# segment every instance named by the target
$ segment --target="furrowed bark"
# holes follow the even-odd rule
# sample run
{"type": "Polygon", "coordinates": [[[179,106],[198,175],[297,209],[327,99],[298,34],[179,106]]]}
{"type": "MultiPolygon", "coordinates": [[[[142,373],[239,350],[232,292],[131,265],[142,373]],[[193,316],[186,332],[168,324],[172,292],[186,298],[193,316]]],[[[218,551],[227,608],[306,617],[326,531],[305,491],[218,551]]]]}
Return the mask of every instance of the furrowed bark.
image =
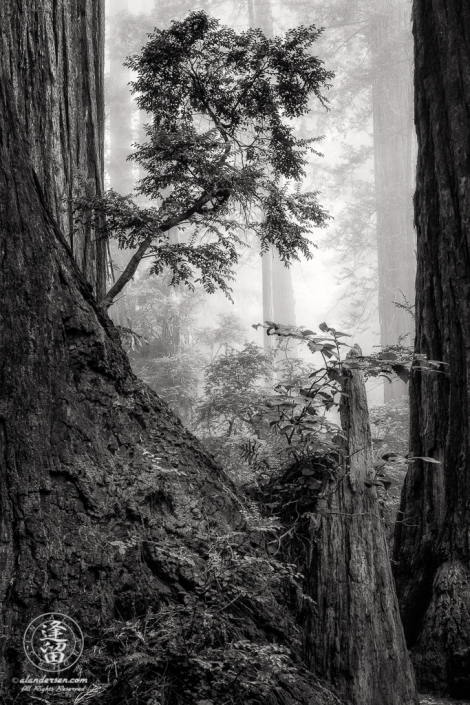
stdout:
{"type": "Polygon", "coordinates": [[[9,2],[2,2],[0,30],[4,52],[2,70],[13,86],[18,118],[22,123],[23,136],[28,142],[29,154],[51,212],[68,242],[78,265],[99,298],[104,295],[106,287],[106,242],[97,239],[93,230],[86,226],[74,232],[71,199],[84,195],[103,194],[103,145],[104,109],[103,86],[104,42],[104,6],[97,0],[68,0],[59,3],[52,0],[18,0],[18,12],[9,12],[9,2]]]}
{"type": "Polygon", "coordinates": [[[417,190],[415,196],[415,219],[417,231],[417,254],[416,351],[427,355],[429,359],[446,362],[437,372],[414,372],[411,379],[411,450],[414,455],[434,458],[440,465],[417,461],[409,468],[402,494],[400,520],[396,526],[394,555],[396,581],[402,615],[418,681],[423,692],[447,693],[458,698],[470,698],[470,533],[470,438],[469,429],[470,395],[469,379],[470,365],[470,203],[468,186],[470,180],[470,8],[466,0],[415,0],[413,7],[415,47],[415,119],[418,136],[417,190]]]}

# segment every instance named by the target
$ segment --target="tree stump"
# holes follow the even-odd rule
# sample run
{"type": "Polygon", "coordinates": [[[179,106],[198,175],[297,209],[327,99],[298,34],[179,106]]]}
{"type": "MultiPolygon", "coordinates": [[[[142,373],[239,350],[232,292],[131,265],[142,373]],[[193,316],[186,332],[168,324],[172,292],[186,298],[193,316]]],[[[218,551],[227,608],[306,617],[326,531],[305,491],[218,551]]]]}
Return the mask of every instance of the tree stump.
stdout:
{"type": "Polygon", "coordinates": [[[304,632],[304,656],[310,668],[334,684],[338,691],[355,705],[410,705],[418,703],[413,673],[406,647],[391,570],[383,523],[378,502],[376,486],[372,485],[374,475],[371,438],[366,393],[362,372],[358,369],[346,369],[340,413],[344,439],[345,461],[333,471],[313,510],[303,514],[299,539],[306,550],[298,561],[299,545],[290,547],[290,558],[296,561],[305,577],[305,591],[311,599],[302,600],[304,632]]]}

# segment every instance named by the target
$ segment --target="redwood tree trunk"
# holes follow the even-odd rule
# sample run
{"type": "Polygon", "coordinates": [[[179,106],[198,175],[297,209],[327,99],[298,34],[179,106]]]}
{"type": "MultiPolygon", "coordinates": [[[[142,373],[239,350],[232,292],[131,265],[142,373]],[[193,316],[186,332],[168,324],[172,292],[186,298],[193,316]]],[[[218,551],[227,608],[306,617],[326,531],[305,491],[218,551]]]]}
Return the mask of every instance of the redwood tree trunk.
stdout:
{"type": "Polygon", "coordinates": [[[470,368],[470,195],[470,7],[466,0],[415,0],[413,7],[415,47],[415,119],[418,136],[418,162],[415,216],[417,231],[417,317],[416,350],[432,359],[446,362],[439,372],[413,373],[411,381],[411,449],[416,456],[430,456],[441,462],[440,466],[416,460],[410,468],[402,492],[401,511],[395,534],[396,579],[403,620],[419,683],[424,691],[447,692],[457,697],[470,697],[470,468],[469,414],[470,410],[469,372],[470,368]]]}
{"type": "MultiPolygon", "coordinates": [[[[414,133],[412,117],[412,78],[411,37],[409,33],[409,5],[402,0],[375,0],[375,13],[371,24],[373,123],[379,286],[379,305],[380,339],[382,345],[392,345],[398,343],[399,337],[408,333],[408,338],[403,341],[405,345],[412,345],[413,320],[408,312],[395,306],[394,301],[404,304],[403,293],[410,305],[414,304],[415,248],[412,207],[413,179],[413,155],[414,133]]],[[[407,393],[407,385],[397,378],[391,383],[384,383],[385,402],[407,393]]]]}
{"type": "Polygon", "coordinates": [[[3,68],[14,86],[19,120],[21,119],[24,138],[28,140],[29,155],[51,213],[66,237],[78,265],[99,298],[105,293],[105,241],[96,241],[94,232],[88,228],[74,233],[70,199],[86,193],[90,196],[103,193],[103,136],[104,114],[103,81],[104,41],[103,33],[104,13],[102,4],[94,0],[68,0],[58,3],[51,0],[31,0],[19,3],[19,13],[8,13],[8,3],[2,3],[2,25],[0,29],[5,54],[3,68]]]}

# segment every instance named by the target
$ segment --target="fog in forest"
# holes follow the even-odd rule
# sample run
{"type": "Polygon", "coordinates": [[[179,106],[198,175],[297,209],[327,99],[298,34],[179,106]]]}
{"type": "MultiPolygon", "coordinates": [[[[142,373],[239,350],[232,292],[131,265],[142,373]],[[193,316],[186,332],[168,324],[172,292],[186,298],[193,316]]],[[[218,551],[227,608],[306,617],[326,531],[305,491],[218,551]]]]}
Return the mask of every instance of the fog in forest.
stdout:
{"type": "MultiPolygon", "coordinates": [[[[138,53],[154,28],[168,28],[172,20],[181,20],[191,11],[200,9],[238,32],[258,27],[268,36],[279,36],[295,26],[313,24],[325,30],[310,49],[335,76],[326,91],[327,109],[315,98],[310,99],[309,112],[294,122],[297,136],[321,138],[313,147],[322,155],[310,154],[301,191],[319,191],[318,201],[330,216],[324,227],[312,229],[312,259],[302,257],[286,269],[273,248],[261,258],[254,238],[241,251],[231,286],[233,303],[220,291],[208,295],[199,284],[193,292],[183,284],[170,288],[168,274],[149,276],[150,262],[145,260],[109,312],[115,322],[123,327],[134,371],[162,395],[195,433],[231,435],[225,424],[211,423],[201,432],[201,410],[207,402],[207,377],[219,355],[240,354],[250,342],[267,355],[274,355],[276,368],[266,377],[254,372],[249,385],[264,387],[283,382],[279,364],[288,354],[297,370],[322,361],[303,344],[292,344],[288,353],[272,353],[280,339],[252,326],[267,321],[305,328],[320,334],[318,327],[322,322],[351,336],[342,340],[359,345],[364,355],[379,352],[383,346],[412,346],[415,258],[412,200],[416,152],[412,112],[412,45],[409,0],[309,2],[294,0],[284,3],[250,0],[246,2],[208,2],[196,7],[181,0],[175,3],[143,1],[108,0],[106,26],[106,184],[123,195],[130,193],[144,173],[135,162],[125,160],[135,144],[144,142],[147,116],[137,108],[128,84],[136,75],[122,65],[127,55],[138,53]]],[[[398,404],[400,423],[406,429],[407,386],[395,377],[393,384],[379,377],[367,381],[369,405],[398,404]]],[[[110,242],[109,282],[119,274],[133,253],[110,242]]],[[[174,227],[169,238],[178,243],[189,235],[174,227]]],[[[240,437],[254,429],[241,426],[232,435],[240,437]]]]}

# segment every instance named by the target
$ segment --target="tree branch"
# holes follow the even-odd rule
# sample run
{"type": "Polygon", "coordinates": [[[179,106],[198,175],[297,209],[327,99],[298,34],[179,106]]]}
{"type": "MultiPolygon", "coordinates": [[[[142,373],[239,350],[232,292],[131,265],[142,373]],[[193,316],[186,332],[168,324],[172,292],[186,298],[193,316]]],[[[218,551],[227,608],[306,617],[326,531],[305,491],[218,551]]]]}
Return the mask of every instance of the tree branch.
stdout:
{"type": "Polygon", "coordinates": [[[159,227],[157,232],[153,232],[145,238],[131,258],[118,280],[114,284],[99,304],[107,309],[111,306],[115,298],[134,275],[139,265],[156,234],[166,232],[189,218],[196,213],[202,213],[205,205],[214,198],[222,198],[219,207],[229,198],[230,194],[227,190],[220,190],[213,194],[203,194],[194,204],[181,214],[168,220],[159,227]]]}
{"type": "Polygon", "coordinates": [[[119,278],[101,301],[100,305],[108,309],[112,304],[115,298],[134,275],[140,262],[144,256],[146,251],[150,245],[154,235],[152,232],[140,245],[132,257],[119,278]]]}

